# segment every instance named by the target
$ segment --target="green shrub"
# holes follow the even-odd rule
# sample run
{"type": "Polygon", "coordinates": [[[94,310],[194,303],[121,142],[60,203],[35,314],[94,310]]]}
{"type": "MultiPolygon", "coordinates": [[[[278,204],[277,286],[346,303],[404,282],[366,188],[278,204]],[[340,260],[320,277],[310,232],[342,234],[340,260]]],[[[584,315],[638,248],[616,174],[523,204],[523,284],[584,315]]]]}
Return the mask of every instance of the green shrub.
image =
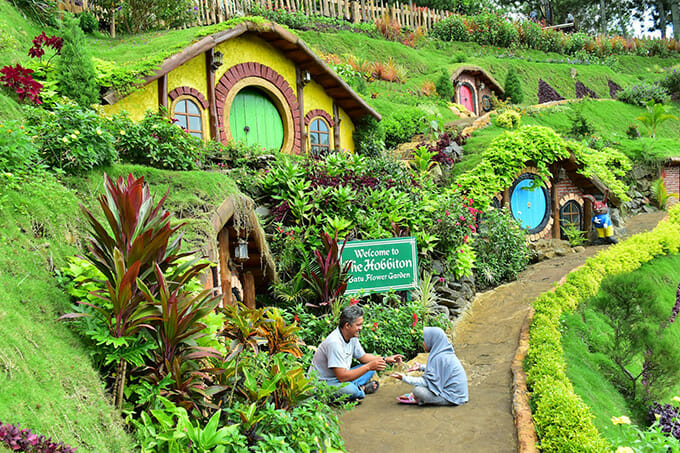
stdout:
{"type": "Polygon", "coordinates": [[[495,123],[496,125],[505,129],[514,129],[518,127],[520,123],[521,119],[520,113],[514,110],[505,110],[498,115],[495,119],[495,123]]]}
{"type": "Polygon", "coordinates": [[[39,147],[40,154],[45,163],[51,167],[60,169],[70,174],[77,174],[115,161],[118,157],[117,153],[113,146],[114,138],[107,128],[104,120],[91,110],[72,103],[55,105],[53,112],[35,108],[27,109],[27,121],[39,147]]]}
{"type": "Polygon", "coordinates": [[[437,79],[435,83],[436,90],[438,95],[442,98],[448,101],[452,99],[454,94],[453,85],[451,81],[450,76],[444,68],[440,75],[437,79]]]}
{"type": "Polygon", "coordinates": [[[578,32],[580,33],[573,33],[568,35],[565,46],[564,50],[566,54],[573,55],[577,55],[578,53],[586,48],[586,46],[594,42],[594,39],[588,34],[578,32]]]}
{"type": "Polygon", "coordinates": [[[353,136],[356,149],[359,154],[372,157],[379,156],[385,147],[385,135],[384,128],[380,125],[376,119],[368,115],[359,120],[356,126],[353,136]]]}
{"type": "Polygon", "coordinates": [[[653,101],[656,103],[664,103],[669,101],[669,93],[665,88],[657,84],[640,83],[640,84],[627,86],[623,89],[617,92],[617,99],[628,104],[644,107],[649,101],[653,101]]]}
{"type": "Polygon", "coordinates": [[[431,36],[442,41],[469,41],[470,39],[464,19],[461,15],[456,14],[441,21],[434,23],[430,32],[431,36]]]}
{"type": "Polygon", "coordinates": [[[479,226],[479,234],[475,238],[473,244],[476,256],[474,275],[477,287],[481,289],[497,285],[503,282],[514,280],[519,273],[527,267],[529,260],[529,253],[524,232],[506,209],[489,209],[481,218],[479,226]]]}
{"type": "Polygon", "coordinates": [[[572,104],[571,110],[566,114],[571,124],[569,132],[576,137],[582,137],[588,135],[592,135],[594,132],[594,126],[590,120],[583,114],[583,103],[572,104]]]}
{"type": "Polygon", "coordinates": [[[397,112],[390,117],[384,118],[380,123],[385,134],[385,145],[389,150],[402,143],[410,141],[412,137],[420,132],[427,122],[426,114],[418,108],[406,108],[397,112]]]}
{"type": "Polygon", "coordinates": [[[168,117],[166,111],[147,111],[143,120],[138,123],[132,122],[125,112],[115,116],[109,126],[111,133],[115,138],[115,146],[122,160],[132,163],[173,170],[190,170],[195,168],[202,158],[203,143],[200,139],[189,134],[175,124],[168,117]]]}
{"type": "Polygon", "coordinates": [[[512,68],[511,66],[506,77],[504,89],[505,91],[504,95],[506,100],[510,100],[511,103],[516,104],[520,104],[523,102],[524,98],[521,82],[513,66],[512,68]]]}
{"type": "Polygon", "coordinates": [[[85,36],[76,19],[70,16],[66,16],[62,30],[64,41],[60,57],[57,61],[57,75],[59,92],[83,106],[88,107],[99,102],[99,88],[93,62],[85,42],[85,36]]]}
{"type": "Polygon", "coordinates": [[[680,95],[680,72],[676,67],[671,70],[669,69],[665,78],[659,81],[659,85],[668,91],[672,97],[677,99],[680,95]]]}
{"type": "Polygon", "coordinates": [[[519,35],[513,24],[507,19],[497,13],[489,12],[484,12],[468,18],[468,21],[472,22],[473,31],[471,40],[481,45],[489,45],[501,47],[508,47],[518,40],[519,35]]]}
{"type": "Polygon", "coordinates": [[[33,171],[40,161],[38,153],[38,149],[23,125],[15,121],[9,121],[5,123],[0,123],[0,173],[27,173],[33,171]]]}
{"type": "Polygon", "coordinates": [[[78,16],[79,25],[83,32],[87,33],[91,33],[98,30],[98,21],[96,17],[89,11],[82,11],[78,16]]]}

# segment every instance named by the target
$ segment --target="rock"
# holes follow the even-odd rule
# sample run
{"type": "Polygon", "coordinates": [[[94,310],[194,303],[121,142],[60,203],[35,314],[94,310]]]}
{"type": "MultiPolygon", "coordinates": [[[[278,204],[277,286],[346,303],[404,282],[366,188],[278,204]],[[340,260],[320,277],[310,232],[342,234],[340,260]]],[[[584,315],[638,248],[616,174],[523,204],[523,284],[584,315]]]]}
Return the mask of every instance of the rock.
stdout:
{"type": "Polygon", "coordinates": [[[580,253],[585,251],[585,247],[583,246],[577,246],[572,249],[574,253],[580,253]]]}
{"type": "Polygon", "coordinates": [[[558,256],[565,256],[571,253],[572,253],[571,248],[566,249],[564,248],[558,248],[554,250],[555,255],[558,256]]]}
{"type": "Polygon", "coordinates": [[[623,223],[623,221],[619,210],[615,208],[610,208],[610,217],[613,225],[616,226],[621,226],[623,223]]]}
{"type": "Polygon", "coordinates": [[[267,207],[263,206],[259,206],[255,209],[255,213],[261,217],[261,218],[265,218],[269,216],[271,211],[267,207]]]}

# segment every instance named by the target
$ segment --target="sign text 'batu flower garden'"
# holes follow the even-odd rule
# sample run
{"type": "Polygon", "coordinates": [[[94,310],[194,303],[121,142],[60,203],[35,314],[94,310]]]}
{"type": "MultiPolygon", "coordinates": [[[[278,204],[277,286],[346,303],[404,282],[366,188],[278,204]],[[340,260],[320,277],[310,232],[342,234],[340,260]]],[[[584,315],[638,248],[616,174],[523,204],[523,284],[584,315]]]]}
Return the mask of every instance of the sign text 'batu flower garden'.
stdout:
{"type": "Polygon", "coordinates": [[[350,271],[351,276],[345,294],[355,294],[362,291],[366,293],[414,289],[418,284],[418,271],[416,237],[411,237],[396,238],[346,242],[341,258],[342,262],[352,262],[350,271]]]}

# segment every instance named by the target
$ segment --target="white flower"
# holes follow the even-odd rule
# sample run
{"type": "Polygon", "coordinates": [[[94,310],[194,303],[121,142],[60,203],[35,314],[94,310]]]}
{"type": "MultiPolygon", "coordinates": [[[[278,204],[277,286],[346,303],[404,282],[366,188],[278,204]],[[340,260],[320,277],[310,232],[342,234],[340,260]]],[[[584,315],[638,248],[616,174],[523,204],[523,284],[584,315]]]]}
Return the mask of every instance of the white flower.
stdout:
{"type": "Polygon", "coordinates": [[[68,143],[69,142],[68,137],[67,138],[66,136],[62,138],[62,140],[64,143],[68,143]]]}

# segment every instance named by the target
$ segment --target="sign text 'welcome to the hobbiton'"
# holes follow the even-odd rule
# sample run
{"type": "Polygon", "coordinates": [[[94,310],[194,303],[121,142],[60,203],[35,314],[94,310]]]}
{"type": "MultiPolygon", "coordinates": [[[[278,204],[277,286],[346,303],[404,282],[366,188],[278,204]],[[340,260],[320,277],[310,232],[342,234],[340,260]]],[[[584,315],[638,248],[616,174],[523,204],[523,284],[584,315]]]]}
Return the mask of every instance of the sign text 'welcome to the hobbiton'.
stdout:
{"type": "Polygon", "coordinates": [[[363,241],[353,241],[346,244],[342,254],[342,262],[352,262],[350,270],[351,277],[348,283],[347,294],[352,294],[362,291],[367,293],[394,290],[414,289],[417,285],[417,251],[415,237],[363,241]]]}

